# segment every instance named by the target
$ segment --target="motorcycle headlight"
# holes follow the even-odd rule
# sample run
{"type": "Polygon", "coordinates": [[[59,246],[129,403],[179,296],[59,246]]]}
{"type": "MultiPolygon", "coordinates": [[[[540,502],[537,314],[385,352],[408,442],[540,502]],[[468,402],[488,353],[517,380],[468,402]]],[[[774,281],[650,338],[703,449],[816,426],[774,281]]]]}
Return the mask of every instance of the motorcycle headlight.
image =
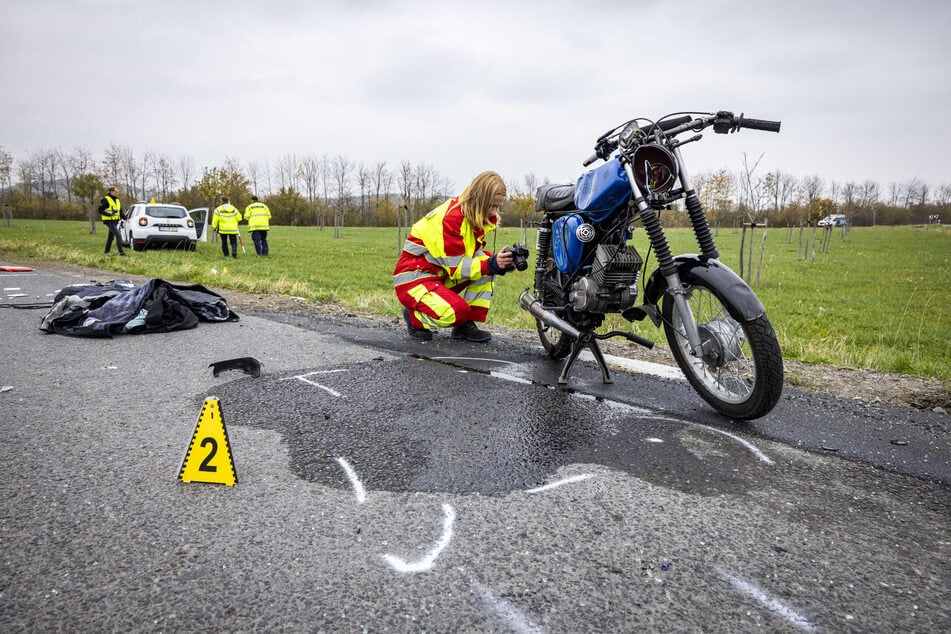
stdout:
{"type": "Polygon", "coordinates": [[[676,158],[670,150],[660,144],[645,144],[636,149],[632,158],[633,170],[639,187],[644,194],[656,194],[663,193],[671,189],[677,180],[679,170],[676,158]]]}

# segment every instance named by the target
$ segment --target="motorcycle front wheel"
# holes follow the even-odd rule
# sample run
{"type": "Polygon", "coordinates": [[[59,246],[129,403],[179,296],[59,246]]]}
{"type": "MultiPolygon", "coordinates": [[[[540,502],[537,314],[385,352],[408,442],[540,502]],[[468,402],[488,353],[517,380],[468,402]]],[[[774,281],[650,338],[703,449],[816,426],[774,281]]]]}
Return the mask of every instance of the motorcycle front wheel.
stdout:
{"type": "Polygon", "coordinates": [[[734,419],[747,420],[759,418],[771,411],[778,401],[782,391],[784,373],[781,352],[775,333],[765,314],[749,321],[739,322],[730,315],[740,313],[704,283],[700,282],[686,288],[688,304],[696,321],[704,351],[699,357],[692,354],[686,337],[683,318],[670,295],[665,295],[662,308],[665,334],[675,359],[691,385],[703,399],[721,413],[734,419]]]}

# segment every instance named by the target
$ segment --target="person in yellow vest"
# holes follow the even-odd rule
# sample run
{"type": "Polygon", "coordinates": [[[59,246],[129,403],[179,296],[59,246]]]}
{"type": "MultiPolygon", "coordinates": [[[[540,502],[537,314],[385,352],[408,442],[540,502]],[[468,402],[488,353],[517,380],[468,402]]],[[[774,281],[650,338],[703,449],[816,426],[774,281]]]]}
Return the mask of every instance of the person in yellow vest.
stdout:
{"type": "Polygon", "coordinates": [[[221,203],[214,211],[212,222],[212,229],[218,232],[221,241],[222,251],[225,258],[230,256],[237,259],[238,230],[238,225],[241,219],[241,213],[237,208],[230,204],[229,196],[223,194],[220,199],[221,203]],[[229,243],[230,241],[231,252],[229,255],[229,243]]]}
{"type": "Polygon", "coordinates": [[[269,251],[267,237],[269,229],[269,222],[271,215],[269,208],[265,203],[259,201],[258,196],[254,195],[251,198],[251,203],[245,209],[244,216],[244,220],[248,222],[248,228],[252,238],[257,256],[268,256],[269,251]]]}
{"type": "Polygon", "coordinates": [[[515,269],[514,254],[506,248],[494,255],[486,249],[487,235],[496,229],[500,220],[500,208],[507,194],[504,182],[496,172],[488,171],[477,176],[458,197],[448,200],[413,225],[394,270],[393,281],[396,295],[403,307],[403,318],[410,336],[422,341],[432,340],[432,328],[452,327],[451,338],[486,344],[491,340],[491,334],[476,325],[486,320],[492,295],[495,276],[515,269]]]}
{"type": "Polygon", "coordinates": [[[114,239],[119,256],[124,256],[121,240],[117,225],[121,217],[121,202],[119,198],[119,191],[117,186],[113,185],[108,188],[107,193],[101,200],[98,208],[103,224],[108,228],[108,234],[104,253],[109,254],[114,239]]]}

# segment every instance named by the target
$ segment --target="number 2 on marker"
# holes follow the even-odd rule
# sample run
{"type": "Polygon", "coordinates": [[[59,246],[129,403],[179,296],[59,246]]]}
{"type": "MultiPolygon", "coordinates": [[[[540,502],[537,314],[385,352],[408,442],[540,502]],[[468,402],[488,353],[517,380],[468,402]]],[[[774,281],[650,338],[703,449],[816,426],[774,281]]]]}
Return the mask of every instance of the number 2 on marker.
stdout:
{"type": "Polygon", "coordinates": [[[217,467],[211,464],[211,463],[217,452],[217,443],[215,439],[210,437],[206,437],[201,442],[201,446],[204,447],[210,444],[210,451],[199,467],[199,471],[212,472],[217,472],[217,467]]]}

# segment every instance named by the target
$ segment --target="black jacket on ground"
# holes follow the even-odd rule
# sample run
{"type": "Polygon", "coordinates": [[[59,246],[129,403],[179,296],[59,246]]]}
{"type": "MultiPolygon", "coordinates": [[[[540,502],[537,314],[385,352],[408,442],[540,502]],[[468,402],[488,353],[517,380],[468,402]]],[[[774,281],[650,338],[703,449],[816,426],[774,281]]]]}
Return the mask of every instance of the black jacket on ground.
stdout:
{"type": "Polygon", "coordinates": [[[236,321],[240,317],[228,307],[224,298],[200,285],[181,285],[154,278],[139,287],[128,281],[114,281],[103,284],[81,284],[64,288],[55,296],[53,305],[41,321],[40,329],[48,333],[89,337],[111,337],[117,333],[140,333],[163,332],[193,328],[201,321],[236,321]]]}

